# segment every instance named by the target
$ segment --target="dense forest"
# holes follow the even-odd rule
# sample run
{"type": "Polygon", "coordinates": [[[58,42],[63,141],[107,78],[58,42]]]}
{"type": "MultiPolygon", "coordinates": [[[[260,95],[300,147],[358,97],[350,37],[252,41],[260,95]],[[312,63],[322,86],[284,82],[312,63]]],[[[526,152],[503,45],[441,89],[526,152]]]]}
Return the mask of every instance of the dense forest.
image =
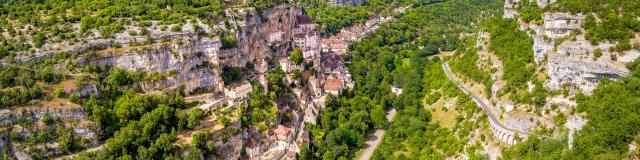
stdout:
{"type": "MultiPolygon", "coordinates": [[[[171,146],[175,139],[177,132],[195,127],[203,117],[203,112],[199,109],[188,111],[181,110],[193,105],[184,102],[182,92],[171,92],[157,95],[151,94],[138,94],[137,81],[142,78],[142,74],[131,72],[116,68],[104,69],[99,68],[95,71],[98,76],[98,86],[101,90],[100,96],[94,95],[76,100],[83,108],[91,120],[100,125],[99,139],[106,140],[106,147],[94,153],[83,153],[82,157],[91,157],[101,159],[133,158],[140,159],[160,159],[173,157],[178,155],[174,153],[175,149],[171,146]]],[[[210,150],[205,147],[195,145],[190,147],[191,156],[199,157],[210,150]]]]}
{"type": "MultiPolygon", "coordinates": [[[[54,73],[52,67],[45,67],[39,70],[34,70],[21,66],[15,66],[6,66],[0,67],[0,109],[5,109],[14,106],[24,104],[32,100],[44,98],[53,98],[54,94],[45,92],[45,90],[51,90],[50,85],[58,83],[66,77],[66,76],[54,73]]],[[[27,64],[26,66],[31,67],[36,65],[27,64]]]]}

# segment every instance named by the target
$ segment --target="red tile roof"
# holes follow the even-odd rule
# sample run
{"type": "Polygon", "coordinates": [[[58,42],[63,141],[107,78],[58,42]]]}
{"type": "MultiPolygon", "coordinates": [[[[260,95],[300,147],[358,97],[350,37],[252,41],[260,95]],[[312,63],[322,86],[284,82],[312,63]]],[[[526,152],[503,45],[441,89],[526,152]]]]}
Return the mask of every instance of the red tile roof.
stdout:
{"type": "Polygon", "coordinates": [[[341,83],[342,83],[340,80],[336,79],[327,79],[325,83],[324,88],[325,90],[336,91],[340,91],[341,83]]]}
{"type": "Polygon", "coordinates": [[[337,44],[333,44],[331,45],[333,49],[346,49],[347,48],[345,44],[339,43],[335,43],[337,44]]]}
{"type": "Polygon", "coordinates": [[[274,131],[275,135],[278,140],[286,140],[291,133],[291,129],[290,128],[283,125],[278,125],[276,129],[274,131]]]}

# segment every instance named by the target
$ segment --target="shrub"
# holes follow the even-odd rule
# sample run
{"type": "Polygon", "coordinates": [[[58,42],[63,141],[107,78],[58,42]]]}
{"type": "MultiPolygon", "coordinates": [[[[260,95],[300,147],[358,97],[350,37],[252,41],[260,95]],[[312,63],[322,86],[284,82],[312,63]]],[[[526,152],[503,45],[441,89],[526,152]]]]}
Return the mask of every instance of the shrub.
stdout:
{"type": "Polygon", "coordinates": [[[171,30],[173,32],[178,32],[182,31],[182,24],[177,24],[173,26],[172,25],[171,30]]]}
{"type": "Polygon", "coordinates": [[[598,49],[595,49],[594,54],[594,56],[596,59],[602,56],[602,54],[603,54],[601,49],[600,48],[596,48],[598,49]]]}
{"type": "Polygon", "coordinates": [[[52,124],[54,121],[52,117],[48,114],[44,114],[41,118],[40,120],[43,124],[48,125],[52,124]]]}
{"type": "Polygon", "coordinates": [[[44,34],[44,33],[41,32],[37,34],[32,38],[32,40],[34,47],[39,48],[44,44],[46,38],[44,34]]]}
{"type": "Polygon", "coordinates": [[[228,36],[223,36],[222,41],[222,49],[229,49],[237,47],[237,40],[235,36],[233,35],[226,35],[228,36]]]}
{"type": "Polygon", "coordinates": [[[64,96],[65,91],[64,90],[64,89],[60,87],[56,87],[54,92],[55,96],[59,98],[63,96],[64,96]]]}
{"type": "Polygon", "coordinates": [[[75,93],[69,95],[69,100],[73,103],[79,104],[80,102],[80,95],[79,95],[75,93]]]}

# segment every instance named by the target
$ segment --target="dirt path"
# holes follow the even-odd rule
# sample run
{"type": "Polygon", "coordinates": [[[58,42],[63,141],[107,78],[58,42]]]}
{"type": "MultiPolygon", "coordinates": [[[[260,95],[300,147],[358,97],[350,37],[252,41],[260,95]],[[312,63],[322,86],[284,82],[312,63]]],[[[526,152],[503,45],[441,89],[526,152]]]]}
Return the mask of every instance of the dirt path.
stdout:
{"type": "MultiPolygon", "coordinates": [[[[386,130],[382,129],[377,129],[374,133],[369,135],[366,140],[365,143],[362,153],[358,159],[361,160],[370,160],[375,150],[379,145],[386,130]]],[[[396,114],[397,113],[395,109],[391,109],[393,110],[388,111],[386,116],[388,121],[391,122],[393,118],[396,114]]]]}

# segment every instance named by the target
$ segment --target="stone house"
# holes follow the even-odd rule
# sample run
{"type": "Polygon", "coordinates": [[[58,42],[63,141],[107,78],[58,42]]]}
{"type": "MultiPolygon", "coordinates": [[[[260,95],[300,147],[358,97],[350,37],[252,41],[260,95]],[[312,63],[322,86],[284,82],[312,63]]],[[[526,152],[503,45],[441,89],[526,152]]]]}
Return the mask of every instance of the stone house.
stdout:
{"type": "Polygon", "coordinates": [[[347,49],[347,46],[343,43],[334,43],[330,45],[330,51],[332,51],[336,54],[338,55],[342,55],[346,53],[347,49]]]}
{"type": "Polygon", "coordinates": [[[289,73],[296,69],[297,69],[295,62],[293,62],[287,58],[282,58],[279,60],[279,64],[281,68],[285,73],[289,73]]]}
{"type": "Polygon", "coordinates": [[[322,91],[320,87],[319,80],[315,77],[317,76],[309,76],[308,80],[308,84],[309,82],[311,89],[310,87],[311,95],[314,96],[320,96],[322,93],[322,91]]]}
{"type": "Polygon", "coordinates": [[[247,141],[247,142],[246,146],[245,151],[249,158],[250,159],[259,159],[259,158],[262,153],[259,143],[251,137],[249,137],[247,141]]]}
{"type": "Polygon", "coordinates": [[[304,110],[304,114],[303,121],[306,122],[310,123],[315,125],[317,121],[317,118],[319,114],[320,110],[313,105],[311,104],[308,105],[307,104],[304,110]]]}
{"type": "Polygon", "coordinates": [[[233,104],[233,101],[245,99],[249,97],[252,91],[252,87],[250,83],[246,81],[245,81],[238,85],[230,85],[232,86],[224,89],[224,92],[227,97],[227,98],[231,103],[228,104],[233,104]]]}
{"type": "Polygon", "coordinates": [[[285,156],[281,158],[284,160],[295,160],[297,155],[297,152],[291,151],[287,151],[285,155],[283,155],[285,156]]]}
{"type": "Polygon", "coordinates": [[[342,75],[343,72],[338,72],[334,71],[334,72],[329,73],[325,81],[323,86],[324,92],[338,96],[342,90],[345,89],[345,77],[343,76],[342,75]]]}
{"type": "Polygon", "coordinates": [[[307,33],[313,31],[315,28],[315,22],[312,21],[308,16],[304,15],[297,15],[296,18],[296,22],[294,30],[296,34],[305,33],[307,33]]]}
{"type": "Polygon", "coordinates": [[[344,86],[341,80],[333,78],[328,78],[325,82],[324,86],[323,87],[325,92],[331,94],[332,94],[336,96],[340,95],[340,93],[344,87],[344,86]]]}
{"type": "Polygon", "coordinates": [[[294,44],[296,48],[304,48],[306,45],[306,38],[305,34],[301,33],[297,34],[295,34],[293,38],[294,40],[294,44]]]}

